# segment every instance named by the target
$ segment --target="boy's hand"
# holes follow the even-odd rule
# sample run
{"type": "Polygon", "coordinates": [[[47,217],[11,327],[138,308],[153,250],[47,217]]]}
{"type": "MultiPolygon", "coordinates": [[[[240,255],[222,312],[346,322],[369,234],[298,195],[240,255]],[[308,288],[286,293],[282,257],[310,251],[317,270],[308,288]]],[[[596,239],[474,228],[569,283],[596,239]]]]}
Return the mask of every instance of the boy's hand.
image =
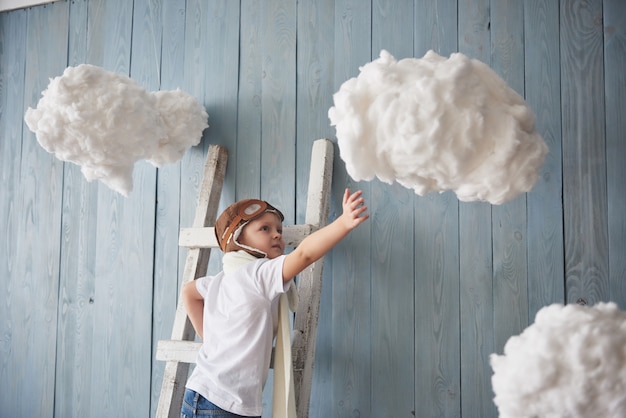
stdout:
{"type": "Polygon", "coordinates": [[[307,236],[296,248],[296,249],[286,256],[283,265],[283,281],[286,282],[298,274],[307,267],[322,257],[355,228],[370,217],[364,213],[367,209],[364,203],[361,190],[350,195],[350,190],[346,189],[342,200],[343,214],[331,223],[307,236]]]}
{"type": "Polygon", "coordinates": [[[365,213],[367,206],[365,206],[361,189],[351,194],[349,188],[346,188],[344,194],[342,203],[343,213],[341,216],[342,222],[348,230],[353,230],[363,222],[369,218],[369,215],[365,213]]]}

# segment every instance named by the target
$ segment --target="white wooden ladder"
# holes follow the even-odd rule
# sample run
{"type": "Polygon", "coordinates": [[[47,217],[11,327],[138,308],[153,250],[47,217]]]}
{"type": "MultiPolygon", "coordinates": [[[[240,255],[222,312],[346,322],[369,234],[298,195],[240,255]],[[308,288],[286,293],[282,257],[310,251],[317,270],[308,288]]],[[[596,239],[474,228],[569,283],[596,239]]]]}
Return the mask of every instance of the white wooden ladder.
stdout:
{"type": "MultiPolygon", "coordinates": [[[[215,224],[228,156],[226,149],[217,145],[210,145],[207,157],[194,220],[192,228],[181,229],[178,245],[189,248],[181,285],[206,275],[211,248],[219,248],[211,225],[215,224]]],[[[321,291],[323,258],[301,272],[298,278],[299,305],[294,320],[292,355],[297,416],[301,418],[307,418],[309,407],[321,291]]],[[[181,404],[190,364],[195,362],[201,343],[195,341],[195,332],[189,320],[181,299],[179,298],[171,339],[158,341],[156,358],[166,362],[156,417],[161,418],[172,418],[180,416],[181,404]]],[[[305,224],[283,227],[283,237],[287,247],[295,247],[309,234],[327,223],[332,176],[333,156],[333,144],[325,138],[314,141],[312,149],[305,224]]]]}

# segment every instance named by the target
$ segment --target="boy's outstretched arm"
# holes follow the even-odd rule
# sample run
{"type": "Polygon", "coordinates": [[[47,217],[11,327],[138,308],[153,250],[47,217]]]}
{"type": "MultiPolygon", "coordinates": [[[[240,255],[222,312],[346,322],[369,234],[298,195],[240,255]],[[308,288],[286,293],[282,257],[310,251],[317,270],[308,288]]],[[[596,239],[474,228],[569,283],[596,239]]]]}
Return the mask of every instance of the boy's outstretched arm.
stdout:
{"type": "Polygon", "coordinates": [[[350,194],[350,190],[346,189],[344,193],[342,204],[343,214],[330,224],[314,232],[308,236],[285,258],[283,266],[283,279],[286,283],[311,264],[321,258],[354,229],[370,217],[364,212],[368,209],[364,204],[364,199],[361,191],[350,194]]]}

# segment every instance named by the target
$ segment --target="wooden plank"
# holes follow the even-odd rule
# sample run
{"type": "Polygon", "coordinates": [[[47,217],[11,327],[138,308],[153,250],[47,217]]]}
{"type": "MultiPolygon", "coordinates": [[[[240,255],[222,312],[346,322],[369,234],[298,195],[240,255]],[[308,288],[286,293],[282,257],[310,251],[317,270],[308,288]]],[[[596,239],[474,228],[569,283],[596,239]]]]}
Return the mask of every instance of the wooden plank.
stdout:
{"type": "MultiPolygon", "coordinates": [[[[415,288],[414,304],[415,350],[415,387],[414,392],[417,416],[460,416],[461,391],[460,382],[460,357],[459,290],[460,284],[458,235],[459,231],[458,200],[452,192],[441,194],[433,194],[415,198],[415,288]]],[[[457,1],[432,2],[425,0],[416,2],[415,19],[414,51],[416,57],[422,57],[430,48],[446,57],[457,49],[457,1]]]]}
{"type": "MultiPolygon", "coordinates": [[[[298,277],[298,293],[300,297],[293,327],[293,370],[297,416],[307,418],[309,413],[309,407],[315,357],[316,337],[320,304],[322,275],[324,259],[322,258],[300,273],[298,277]]],[[[306,216],[305,222],[320,227],[326,225],[328,216],[330,201],[330,189],[332,180],[333,150],[332,144],[327,140],[319,140],[314,143],[311,157],[306,216]]]]}
{"type": "Polygon", "coordinates": [[[608,257],[606,153],[606,142],[604,92],[602,7],[602,0],[579,1],[569,0],[560,3],[560,19],[561,95],[563,142],[563,190],[566,282],[567,302],[592,304],[609,298],[608,257]]]}
{"type": "MultiPolygon", "coordinates": [[[[162,30],[163,25],[162,16],[163,12],[161,2],[153,0],[134,0],[132,27],[131,59],[130,76],[136,83],[144,88],[149,92],[154,92],[159,90],[160,86],[160,65],[162,61],[161,44],[163,35],[162,30]]],[[[140,170],[144,167],[138,167],[140,170]]],[[[146,166],[149,164],[141,164],[146,166]]]]}
{"type": "Polygon", "coordinates": [[[416,241],[415,255],[416,283],[415,302],[415,401],[418,415],[437,416],[459,416],[461,399],[460,374],[460,345],[459,290],[460,286],[458,232],[459,234],[458,200],[454,194],[450,192],[443,194],[432,194],[416,199],[415,208],[415,236],[419,237],[416,241]]]}
{"type": "Polygon", "coordinates": [[[85,52],[86,58],[85,62],[94,65],[102,66],[105,60],[106,39],[103,35],[106,31],[106,2],[100,1],[92,1],[87,8],[87,18],[84,19],[85,31],[87,35],[86,40],[86,50],[85,52]]]}
{"type": "Polygon", "coordinates": [[[491,225],[490,208],[487,203],[477,203],[467,204],[461,203],[459,222],[461,247],[460,253],[461,289],[460,295],[461,341],[461,387],[463,388],[461,410],[473,416],[478,411],[482,411],[475,416],[496,417],[491,400],[492,395],[490,380],[491,373],[488,369],[488,356],[495,351],[492,338],[493,314],[492,284],[491,225]]]}
{"type": "MultiPolygon", "coordinates": [[[[155,416],[160,392],[165,364],[155,358],[158,341],[169,337],[174,319],[179,292],[178,285],[179,279],[182,275],[183,262],[179,260],[179,250],[177,242],[180,227],[179,223],[181,198],[181,162],[160,167],[157,172],[157,199],[156,203],[154,273],[152,341],[153,350],[152,372],[151,407],[150,416],[155,416]]],[[[162,2],[162,30],[161,49],[162,59],[160,67],[160,90],[172,90],[183,87],[185,40],[185,0],[172,0],[162,2]]]]}
{"type": "Polygon", "coordinates": [[[626,176],[626,166],[623,162],[623,158],[626,154],[626,119],[623,115],[626,104],[626,80],[625,76],[626,60],[626,3],[618,0],[605,0],[603,10],[604,15],[605,81],[606,127],[607,183],[609,250],[609,299],[618,302],[621,309],[626,309],[626,243],[626,187],[624,183],[626,176]]]}
{"type": "MultiPolygon", "coordinates": [[[[463,392],[461,399],[461,410],[464,415],[486,417],[493,417],[497,415],[493,402],[490,378],[492,373],[489,366],[488,357],[494,351],[493,338],[493,277],[491,205],[484,203],[460,203],[459,214],[460,271],[461,357],[461,385],[463,392]]],[[[459,16],[464,16],[459,21],[459,52],[490,64],[490,38],[489,33],[490,17],[488,0],[474,0],[459,3],[459,16]]]]}
{"type": "MultiPolygon", "coordinates": [[[[94,307],[94,323],[92,353],[92,382],[100,382],[89,387],[90,415],[128,416],[138,409],[149,410],[150,390],[151,340],[152,278],[155,175],[154,170],[143,170],[140,163],[135,169],[133,178],[134,189],[127,199],[98,182],[97,189],[97,219],[95,232],[96,248],[94,271],[95,282],[92,300],[94,307]]],[[[119,74],[131,75],[131,61],[133,17],[133,5],[122,0],[90,3],[88,20],[89,46],[94,46],[93,56],[88,57],[92,63],[119,74]]]]}
{"type": "MultiPolygon", "coordinates": [[[[506,342],[511,336],[519,334],[528,324],[527,267],[527,218],[526,195],[524,194],[509,202],[492,206],[493,271],[494,331],[494,351],[501,353],[506,342]]],[[[491,64],[495,72],[514,90],[523,96],[524,92],[524,35],[522,18],[524,3],[513,0],[497,2],[491,5],[491,64]]]]}
{"type": "MultiPolygon", "coordinates": [[[[141,199],[154,203],[144,208],[143,217],[138,221],[143,224],[144,248],[152,250],[153,256],[146,252],[143,260],[145,275],[152,273],[152,282],[145,282],[144,289],[151,291],[152,299],[146,298],[146,304],[151,306],[150,312],[146,312],[143,320],[151,322],[145,324],[145,328],[152,327],[150,335],[152,339],[149,349],[150,357],[149,367],[150,375],[150,382],[148,404],[148,408],[155,413],[160,389],[160,378],[156,384],[154,379],[162,377],[160,373],[164,367],[163,363],[159,363],[155,371],[154,348],[156,340],[155,327],[159,325],[157,316],[156,321],[154,312],[160,308],[155,306],[158,297],[157,280],[159,263],[166,262],[172,262],[172,275],[167,277],[175,290],[177,280],[176,269],[177,248],[173,248],[168,255],[158,254],[157,229],[155,225],[159,221],[157,213],[159,199],[157,193],[158,188],[157,169],[144,161],[135,164],[135,178],[139,177],[146,186],[148,192],[142,193],[141,199]]],[[[161,77],[161,64],[164,60],[162,56],[163,46],[163,31],[165,12],[171,10],[165,10],[166,5],[160,0],[135,0],[133,6],[131,57],[130,77],[148,91],[153,92],[166,89],[162,88],[161,77]]],[[[171,305],[170,313],[175,311],[175,305],[171,305]]],[[[144,345],[146,340],[142,340],[142,350],[144,345]]],[[[174,185],[176,194],[178,185],[174,185]]],[[[178,218],[172,220],[177,224],[178,218]]],[[[179,170],[174,172],[179,175],[179,170]]],[[[149,354],[145,352],[141,356],[149,354]]]]}
{"type": "MultiPolygon", "coordinates": [[[[206,67],[212,64],[205,61],[206,39],[206,25],[203,20],[207,14],[208,1],[190,0],[186,3],[184,46],[184,77],[182,89],[193,96],[206,107],[204,100],[206,79],[205,75],[206,67]]],[[[180,197],[179,206],[180,216],[179,225],[188,226],[193,224],[195,213],[195,206],[187,202],[193,202],[195,197],[199,195],[206,158],[205,149],[208,145],[207,138],[213,122],[213,115],[209,114],[208,124],[209,128],[204,131],[202,142],[186,152],[181,161],[180,188],[180,197]]],[[[183,279],[187,249],[179,248],[179,263],[178,286],[180,290],[183,279]]]]}
{"type": "Polygon", "coordinates": [[[26,413],[25,409],[32,406],[17,403],[18,392],[24,385],[21,371],[24,366],[23,350],[14,339],[15,333],[26,314],[20,300],[14,297],[15,292],[19,290],[22,279],[17,273],[20,257],[15,244],[18,240],[18,223],[22,215],[19,209],[21,194],[20,180],[22,144],[22,135],[24,103],[24,91],[26,60],[26,45],[28,25],[28,16],[26,10],[0,14],[0,178],[2,186],[0,190],[0,226],[3,236],[0,240],[0,319],[0,388],[0,410],[10,416],[20,416],[26,413]]]}
{"type": "MultiPolygon", "coordinates": [[[[327,113],[332,104],[333,84],[334,55],[328,52],[333,50],[334,40],[335,0],[324,0],[314,2],[299,2],[297,9],[297,59],[295,64],[296,78],[296,119],[295,192],[295,222],[299,224],[304,222],[307,210],[307,189],[309,181],[309,168],[311,161],[312,145],[317,138],[333,138],[334,130],[330,125],[327,113]]],[[[332,385],[327,384],[331,378],[332,355],[316,355],[310,391],[309,416],[332,416],[332,404],[326,400],[332,399],[332,385]]],[[[320,299],[319,316],[317,320],[316,343],[315,351],[324,350],[332,344],[332,315],[331,311],[332,295],[332,282],[323,278],[320,299]]],[[[329,268],[325,261],[325,272],[329,268]]]]}
{"type": "MultiPolygon", "coordinates": [[[[90,416],[90,399],[88,395],[92,381],[92,355],[93,335],[92,331],[95,326],[93,298],[95,285],[94,267],[96,250],[95,233],[97,214],[97,182],[90,183],[85,180],[77,164],[64,164],[64,169],[60,274],[60,303],[58,327],[57,362],[55,390],[55,416],[90,416]]],[[[85,62],[88,53],[87,42],[87,19],[88,7],[86,2],[70,3],[68,51],[68,64],[74,66],[85,62]]]]}
{"type": "Polygon", "coordinates": [[[262,8],[262,40],[263,44],[262,69],[264,75],[261,82],[262,91],[261,104],[262,108],[261,183],[261,196],[283,212],[287,224],[295,224],[295,207],[294,192],[295,188],[296,82],[296,3],[290,0],[274,0],[262,8]]]}
{"type": "MultiPolygon", "coordinates": [[[[370,219],[338,244],[328,255],[325,262],[332,279],[325,281],[322,291],[322,312],[320,316],[320,324],[330,321],[332,325],[332,338],[330,344],[319,348],[317,361],[324,362],[329,356],[332,360],[330,378],[313,386],[312,399],[319,399],[316,405],[311,405],[311,416],[323,417],[332,416],[370,415],[372,399],[371,392],[372,369],[371,354],[371,255],[370,248],[372,219],[370,219]],[[332,307],[323,308],[328,290],[332,296],[332,307]],[[330,320],[324,317],[325,311],[331,315],[330,320]]],[[[334,25],[335,39],[333,60],[334,64],[334,91],[338,91],[342,83],[359,74],[359,66],[371,61],[371,2],[366,0],[341,0],[335,2],[335,18],[334,25]]],[[[344,163],[337,152],[333,170],[333,181],[332,206],[333,217],[341,214],[341,203],[344,190],[347,186],[353,190],[361,189],[366,200],[370,204],[370,182],[354,183],[346,172],[344,163]]]]}
{"type": "MultiPolygon", "coordinates": [[[[54,404],[59,283],[60,239],[63,163],[47,152],[38,144],[34,133],[27,129],[23,129],[21,154],[13,158],[21,158],[19,191],[20,197],[15,209],[20,218],[16,220],[16,268],[12,274],[19,284],[11,291],[11,304],[14,327],[10,340],[14,350],[15,377],[20,376],[10,387],[15,388],[13,403],[18,409],[15,416],[48,416],[54,413],[54,404]]],[[[24,90],[24,106],[36,106],[52,75],[58,75],[63,71],[67,57],[68,3],[59,3],[50,6],[28,9],[24,90]]]]}
{"type": "MultiPolygon", "coordinates": [[[[211,145],[207,157],[193,223],[193,227],[202,227],[215,224],[228,155],[226,149],[218,145],[211,145]]],[[[157,413],[157,417],[174,417],[179,415],[182,403],[182,397],[189,369],[188,363],[168,362],[165,368],[157,413]]],[[[190,249],[188,253],[183,276],[182,285],[190,281],[206,275],[210,253],[210,249],[190,249]]],[[[192,340],[195,333],[186,313],[182,300],[179,298],[171,336],[172,340],[192,340]]]]}
{"type": "MultiPolygon", "coordinates": [[[[238,51],[239,43],[239,21],[240,7],[239,3],[226,0],[209,2],[205,17],[206,35],[204,42],[204,59],[208,64],[205,70],[205,83],[204,102],[210,116],[207,140],[211,144],[217,144],[233,150],[237,148],[237,101],[239,54],[232,51],[238,51]],[[213,66],[212,63],[221,63],[213,66]]],[[[220,201],[220,209],[224,209],[235,200],[235,183],[237,168],[235,161],[228,165],[220,201]]],[[[221,257],[213,257],[209,262],[209,271],[214,272],[221,270],[221,257]]]]}
{"type": "Polygon", "coordinates": [[[427,0],[415,0],[415,23],[414,46],[414,53],[415,57],[420,58],[430,49],[445,57],[458,50],[457,43],[457,27],[456,22],[457,2],[453,0],[445,0],[434,3],[427,0]]]}
{"type": "Polygon", "coordinates": [[[266,2],[262,0],[242,0],[241,4],[240,17],[239,76],[237,133],[237,147],[231,151],[231,159],[236,164],[237,172],[235,182],[236,200],[247,198],[259,198],[261,194],[261,177],[262,119],[263,115],[262,106],[262,84],[263,72],[262,63],[264,50],[262,20],[262,10],[266,2]]]}
{"type": "Polygon", "coordinates": [[[561,147],[559,50],[558,34],[559,28],[559,11],[556,3],[539,0],[526,1],[524,8],[525,59],[526,77],[525,81],[526,101],[536,115],[536,128],[548,146],[549,152],[541,169],[541,176],[531,192],[527,194],[528,222],[527,230],[528,244],[528,320],[532,323],[537,312],[543,307],[553,303],[563,303],[565,298],[563,231],[561,147]]]}
{"type": "MultiPolygon", "coordinates": [[[[414,327],[415,252],[414,239],[414,202],[416,198],[414,191],[403,187],[398,184],[388,185],[377,180],[372,182],[370,200],[367,205],[370,209],[372,234],[370,250],[372,286],[371,318],[372,322],[371,352],[372,356],[372,392],[371,415],[381,417],[410,416],[417,412],[414,397],[415,344],[414,327]]],[[[386,0],[372,2],[372,59],[378,58],[382,49],[386,49],[398,60],[413,56],[413,45],[405,40],[414,38],[414,7],[412,2],[401,2],[386,0]]]]}
{"type": "Polygon", "coordinates": [[[306,213],[307,195],[307,188],[309,180],[309,167],[313,142],[319,138],[331,138],[334,134],[334,129],[330,125],[328,115],[328,109],[333,105],[332,96],[334,92],[334,80],[332,76],[334,62],[332,54],[327,53],[333,48],[334,40],[334,32],[332,28],[334,23],[335,5],[335,0],[325,0],[314,2],[303,2],[298,5],[297,12],[297,44],[298,58],[296,64],[296,89],[297,93],[296,116],[296,214],[295,223],[302,224],[306,213]]]}
{"type": "Polygon", "coordinates": [[[75,66],[88,62],[88,56],[91,48],[88,48],[88,8],[88,4],[82,3],[70,3],[69,10],[70,14],[69,21],[69,25],[71,29],[68,36],[68,66],[75,66]]]}
{"type": "MultiPolygon", "coordinates": [[[[207,64],[204,71],[205,85],[203,101],[209,114],[208,143],[220,145],[230,150],[237,149],[237,102],[238,82],[239,54],[234,52],[239,50],[239,25],[240,7],[239,3],[227,0],[214,1],[208,2],[205,15],[201,17],[206,28],[202,42],[204,47],[202,60],[207,64]]],[[[235,200],[235,181],[237,170],[236,161],[228,165],[221,200],[223,209],[235,200]]],[[[221,263],[212,264],[217,271],[220,267],[221,263]]]]}
{"type": "Polygon", "coordinates": [[[372,358],[372,383],[372,407],[373,415],[391,417],[411,414],[415,411],[414,398],[414,312],[413,304],[415,280],[414,265],[414,245],[412,241],[414,227],[412,223],[413,205],[414,197],[411,191],[398,185],[391,186],[373,183],[370,204],[372,219],[372,244],[370,249],[372,258],[372,315],[372,338],[371,342],[372,358]]]}
{"type": "Polygon", "coordinates": [[[93,330],[96,325],[94,314],[95,310],[95,271],[96,245],[94,240],[97,214],[97,183],[87,183],[78,167],[66,163],[64,174],[62,228],[61,283],[58,334],[57,365],[55,393],[55,415],[60,416],[67,416],[73,413],[84,416],[89,415],[91,398],[88,394],[92,384],[92,349],[94,342],[93,330]]]}

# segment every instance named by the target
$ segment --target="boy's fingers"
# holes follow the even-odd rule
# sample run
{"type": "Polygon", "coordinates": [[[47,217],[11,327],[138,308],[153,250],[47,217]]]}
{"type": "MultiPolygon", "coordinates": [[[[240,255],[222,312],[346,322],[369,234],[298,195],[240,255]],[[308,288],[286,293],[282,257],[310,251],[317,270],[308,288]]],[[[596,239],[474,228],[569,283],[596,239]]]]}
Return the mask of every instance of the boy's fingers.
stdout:
{"type": "Polygon", "coordinates": [[[360,190],[356,192],[352,194],[351,193],[349,200],[353,201],[353,202],[359,198],[362,194],[362,190],[361,192],[360,190]]]}
{"type": "Polygon", "coordinates": [[[363,201],[361,200],[357,200],[350,203],[350,209],[353,210],[357,209],[359,206],[363,204],[363,201]]]}

